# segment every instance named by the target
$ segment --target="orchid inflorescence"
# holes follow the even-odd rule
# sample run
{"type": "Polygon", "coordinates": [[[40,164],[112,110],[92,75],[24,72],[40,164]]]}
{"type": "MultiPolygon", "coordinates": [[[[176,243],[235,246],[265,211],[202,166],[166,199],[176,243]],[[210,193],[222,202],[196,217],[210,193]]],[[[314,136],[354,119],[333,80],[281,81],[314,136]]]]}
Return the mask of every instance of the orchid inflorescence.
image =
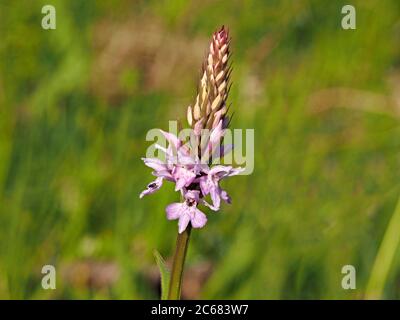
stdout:
{"type": "Polygon", "coordinates": [[[223,27],[213,35],[208,54],[203,65],[203,73],[201,78],[195,103],[187,108],[187,119],[191,129],[190,140],[186,141],[169,132],[161,131],[168,143],[168,147],[156,146],[165,156],[165,161],[155,158],[143,158],[144,164],[153,169],[153,173],[157,178],[140,194],[141,198],[158,190],[162,185],[164,180],[175,182],[175,191],[180,191],[183,201],[179,203],[172,203],[166,207],[167,219],[172,220],[179,219],[179,233],[183,232],[190,223],[193,228],[201,228],[207,223],[207,217],[197,206],[204,205],[215,211],[220,209],[221,200],[230,203],[231,199],[226,191],[221,188],[219,184],[222,179],[238,174],[245,169],[225,165],[215,164],[228,152],[232,149],[232,145],[222,145],[224,135],[229,123],[228,109],[226,102],[230,88],[229,81],[231,70],[229,63],[230,54],[229,49],[230,39],[227,30],[223,27]],[[211,198],[211,203],[206,200],[207,195],[211,198]]]}

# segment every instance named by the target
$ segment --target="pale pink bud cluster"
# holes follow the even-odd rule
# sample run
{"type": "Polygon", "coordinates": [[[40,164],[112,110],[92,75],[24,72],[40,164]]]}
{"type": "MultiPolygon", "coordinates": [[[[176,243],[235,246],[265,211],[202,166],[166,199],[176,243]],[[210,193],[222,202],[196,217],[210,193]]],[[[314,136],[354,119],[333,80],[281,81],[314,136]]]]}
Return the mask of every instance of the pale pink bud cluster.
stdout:
{"type": "Polygon", "coordinates": [[[230,88],[229,80],[232,68],[229,65],[230,52],[229,49],[230,39],[228,31],[223,26],[220,30],[214,33],[209,48],[208,54],[203,64],[203,71],[198,88],[198,91],[195,103],[187,108],[187,119],[190,126],[197,130],[206,128],[209,129],[215,128],[222,119],[223,128],[228,127],[229,118],[227,115],[228,108],[226,104],[227,99],[230,88]]]}

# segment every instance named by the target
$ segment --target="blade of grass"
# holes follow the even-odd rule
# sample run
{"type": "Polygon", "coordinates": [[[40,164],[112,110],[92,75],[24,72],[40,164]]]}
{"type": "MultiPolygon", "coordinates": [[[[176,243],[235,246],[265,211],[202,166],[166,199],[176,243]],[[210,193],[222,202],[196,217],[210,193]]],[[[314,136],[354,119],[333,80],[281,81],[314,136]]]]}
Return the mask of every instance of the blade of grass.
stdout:
{"type": "Polygon", "coordinates": [[[369,280],[365,296],[366,299],[381,299],[388,276],[395,254],[400,242],[400,197],[399,199],[396,208],[390,220],[377,254],[375,260],[369,280]]]}

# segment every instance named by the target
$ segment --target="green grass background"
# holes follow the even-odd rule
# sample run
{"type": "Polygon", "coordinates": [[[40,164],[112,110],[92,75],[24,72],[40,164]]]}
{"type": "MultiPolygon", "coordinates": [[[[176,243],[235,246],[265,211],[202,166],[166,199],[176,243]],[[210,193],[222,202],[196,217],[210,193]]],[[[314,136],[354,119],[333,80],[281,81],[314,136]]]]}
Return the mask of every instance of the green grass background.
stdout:
{"type": "Polygon", "coordinates": [[[341,29],[341,8],[350,1],[209,1],[170,0],[166,1],[2,1],[0,5],[0,298],[35,299],[146,299],[159,297],[153,249],[158,249],[167,260],[173,254],[177,225],[165,219],[164,207],[178,198],[171,185],[140,201],[138,195],[151,179],[150,171],[140,160],[150,143],[145,141],[146,131],[156,127],[167,129],[169,119],[184,118],[186,107],[193,101],[200,65],[211,33],[223,24],[231,31],[234,69],[230,102],[235,113],[232,128],[255,128],[255,169],[252,175],[235,177],[223,183],[233,198],[233,205],[224,205],[220,213],[211,213],[206,228],[193,232],[189,251],[186,290],[186,298],[279,299],[323,299],[400,298],[399,212],[394,214],[400,191],[400,1],[351,0],[357,11],[357,30],[341,29]],[[52,3],[57,9],[57,30],[44,31],[41,27],[41,7],[52,3]],[[44,290],[41,286],[41,267],[46,264],[55,265],[57,272],[57,290],[44,290]],[[357,290],[343,290],[341,268],[348,264],[354,265],[357,272],[357,290]],[[198,276],[203,265],[209,266],[207,276],[198,276]]]}

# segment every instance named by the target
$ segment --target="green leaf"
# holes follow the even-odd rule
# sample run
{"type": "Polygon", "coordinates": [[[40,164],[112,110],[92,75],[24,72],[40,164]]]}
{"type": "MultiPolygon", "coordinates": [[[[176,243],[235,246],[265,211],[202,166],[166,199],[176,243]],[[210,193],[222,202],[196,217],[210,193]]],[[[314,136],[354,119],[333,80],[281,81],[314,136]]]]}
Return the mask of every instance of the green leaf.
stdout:
{"type": "Polygon", "coordinates": [[[160,253],[156,250],[154,250],[153,253],[160,272],[161,278],[161,300],[167,300],[169,288],[170,278],[170,272],[167,267],[165,262],[160,253]]]}

